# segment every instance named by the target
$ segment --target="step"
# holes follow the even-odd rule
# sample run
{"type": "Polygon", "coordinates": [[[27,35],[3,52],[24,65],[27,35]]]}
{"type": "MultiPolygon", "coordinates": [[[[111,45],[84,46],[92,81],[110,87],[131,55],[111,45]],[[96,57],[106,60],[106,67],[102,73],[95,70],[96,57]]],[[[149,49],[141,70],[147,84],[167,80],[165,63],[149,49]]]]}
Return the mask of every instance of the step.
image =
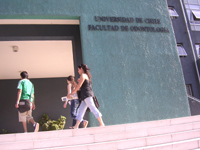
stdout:
{"type": "Polygon", "coordinates": [[[157,145],[143,147],[137,148],[125,149],[128,150],[200,150],[199,148],[200,138],[195,138],[197,139],[183,140],[185,141],[174,142],[168,143],[157,145]]]}
{"type": "MultiPolygon", "coordinates": [[[[99,145],[103,146],[106,140],[106,145],[108,145],[113,143],[117,144],[122,143],[126,143],[128,142],[130,146],[135,148],[135,145],[131,145],[136,143],[139,144],[139,143],[143,144],[139,146],[145,146],[159,144],[184,140],[186,140],[200,137],[200,129],[196,129],[198,130],[193,130],[168,134],[157,135],[151,136],[132,138],[128,138],[124,136],[123,138],[119,138],[114,134],[110,133],[110,138],[111,136],[114,138],[107,140],[106,138],[108,134],[103,135],[102,133],[101,137],[101,140],[105,138],[104,142],[95,137],[97,136],[98,138],[98,134],[96,135],[88,135],[72,137],[62,138],[56,138],[41,140],[24,141],[12,142],[5,142],[0,144],[0,149],[6,148],[7,149],[24,149],[41,148],[56,147],[63,146],[78,145],[82,144],[99,143],[99,145]]],[[[126,147],[126,148],[130,148],[131,147],[126,147]]]]}
{"type": "MultiPolygon", "coordinates": [[[[134,130],[113,132],[105,132],[98,134],[93,134],[95,135],[94,137],[96,142],[100,142],[109,141],[113,140],[113,136],[116,140],[124,139],[123,138],[129,139],[127,138],[132,138],[143,137],[153,135],[157,135],[161,134],[177,132],[190,130],[195,129],[199,129],[200,127],[200,122],[196,122],[192,123],[184,124],[179,125],[155,127],[146,129],[148,128],[134,130]]],[[[0,142],[0,144],[3,143],[7,142],[24,141],[37,140],[41,139],[43,140],[48,139],[72,137],[74,137],[76,136],[73,136],[73,132],[77,132],[74,130],[63,130],[59,131],[53,131],[45,132],[31,133],[23,134],[9,135],[5,135],[4,139],[0,142]]],[[[99,130],[98,126],[94,129],[99,130]]],[[[83,130],[89,130],[87,129],[81,129],[81,133],[82,131],[83,130]]],[[[90,135],[94,135],[92,134],[87,134],[90,135]]],[[[84,136],[86,135],[82,135],[80,136],[84,136]]]]}
{"type": "Polygon", "coordinates": [[[97,127],[84,129],[74,130],[69,130],[53,131],[33,133],[21,134],[16,134],[0,135],[0,149],[29,149],[42,148],[55,147],[55,149],[72,149],[80,148],[82,149],[91,147],[95,147],[95,149],[109,148],[116,147],[116,145],[126,145],[131,147],[124,147],[127,148],[132,148],[138,145],[142,146],[146,146],[158,144],[174,142],[178,141],[191,139],[200,137],[200,122],[197,122],[200,120],[200,116],[196,116],[192,117],[188,117],[147,122],[118,125],[102,127],[97,127]],[[76,147],[71,146],[76,144],[76,147]]]}
{"type": "Polygon", "coordinates": [[[124,140],[112,142],[97,143],[91,144],[87,144],[72,146],[64,146],[48,148],[36,149],[39,150],[190,150],[194,149],[197,150],[198,147],[199,149],[200,138],[194,138],[196,139],[191,139],[182,141],[165,143],[166,144],[159,144],[148,146],[144,146],[145,144],[145,142],[141,140],[124,140]]]}
{"type": "MultiPolygon", "coordinates": [[[[89,135],[105,133],[122,132],[129,132],[140,129],[154,128],[155,129],[148,130],[146,134],[148,135],[152,135],[155,133],[153,132],[162,133],[169,132],[174,130],[175,125],[182,124],[187,124],[192,123],[189,125],[185,125],[184,127],[189,130],[190,129],[198,129],[200,126],[200,116],[194,116],[190,117],[186,117],[180,118],[170,119],[155,121],[144,122],[125,124],[107,126],[103,128],[95,127],[93,127],[85,129],[73,130],[69,129],[57,131],[46,131],[35,133],[32,132],[24,134],[25,133],[12,134],[8,134],[0,135],[0,143],[4,142],[32,140],[44,139],[55,138],[70,137],[74,136],[89,135]],[[160,127],[164,127],[165,128],[160,128],[160,127]],[[195,124],[193,123],[191,122],[195,122],[195,124]]],[[[176,130],[179,130],[179,126],[176,126],[176,130]]],[[[181,132],[181,127],[180,130],[181,132]]]]}

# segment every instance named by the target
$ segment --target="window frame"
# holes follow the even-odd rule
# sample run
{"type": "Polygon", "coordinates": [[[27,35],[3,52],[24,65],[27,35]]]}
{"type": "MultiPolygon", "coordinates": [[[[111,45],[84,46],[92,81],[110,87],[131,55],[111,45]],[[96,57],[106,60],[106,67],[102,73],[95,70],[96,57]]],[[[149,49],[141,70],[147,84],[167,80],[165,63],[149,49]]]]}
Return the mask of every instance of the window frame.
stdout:
{"type": "Polygon", "coordinates": [[[174,8],[174,7],[169,6],[168,8],[169,14],[171,19],[175,19],[179,17],[178,13],[177,12],[174,8]],[[172,11],[172,13],[169,12],[172,11]]]}
{"type": "Polygon", "coordinates": [[[193,96],[192,84],[186,84],[186,91],[188,95],[193,96]]]}
{"type": "Polygon", "coordinates": [[[195,44],[196,51],[197,57],[198,58],[200,58],[200,44],[195,44]]]}
{"type": "Polygon", "coordinates": [[[187,55],[187,53],[182,44],[177,44],[177,48],[179,56],[180,57],[186,57],[187,55]],[[181,47],[181,52],[180,50],[181,47]],[[180,47],[180,48],[179,49],[179,47],[180,47]]]}

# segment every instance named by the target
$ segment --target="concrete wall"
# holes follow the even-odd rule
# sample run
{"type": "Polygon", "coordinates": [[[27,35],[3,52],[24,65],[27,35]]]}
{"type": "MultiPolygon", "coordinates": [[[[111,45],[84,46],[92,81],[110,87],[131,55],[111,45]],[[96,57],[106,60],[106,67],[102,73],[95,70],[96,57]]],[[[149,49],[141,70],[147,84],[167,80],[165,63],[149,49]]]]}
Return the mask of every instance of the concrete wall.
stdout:
{"type": "MultiPolygon", "coordinates": [[[[35,0],[36,1],[25,0],[15,1],[7,0],[1,2],[0,11],[0,18],[30,18],[41,18],[41,16],[68,16],[80,16],[80,25],[83,61],[91,68],[94,92],[100,102],[100,111],[102,112],[104,121],[106,125],[127,123],[162,119],[186,116],[190,114],[181,67],[177,51],[175,39],[168,11],[166,0],[156,0],[152,1],[146,0],[141,1],[135,0],[103,0],[99,1],[95,0],[63,0],[57,1],[51,0],[47,1],[35,0]],[[121,17],[130,17],[134,18],[134,22],[128,23],[112,21],[101,22],[95,21],[94,16],[121,17]],[[139,26],[159,28],[164,27],[170,32],[131,31],[131,26],[139,26]],[[103,25],[118,26],[120,30],[114,31],[105,31],[89,30],[89,25],[103,25]],[[148,24],[143,21],[147,18],[159,19],[160,24],[148,24]],[[137,23],[135,18],[141,18],[144,23],[137,23]],[[128,31],[121,30],[121,26],[127,26],[128,31]]],[[[91,114],[90,119],[91,126],[97,125],[97,121],[91,114]]]]}

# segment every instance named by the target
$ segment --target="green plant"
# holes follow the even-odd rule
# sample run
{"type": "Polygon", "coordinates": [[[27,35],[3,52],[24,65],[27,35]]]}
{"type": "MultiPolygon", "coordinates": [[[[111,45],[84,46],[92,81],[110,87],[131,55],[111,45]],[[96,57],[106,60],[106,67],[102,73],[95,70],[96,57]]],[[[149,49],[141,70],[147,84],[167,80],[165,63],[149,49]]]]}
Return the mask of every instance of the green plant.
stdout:
{"type": "Polygon", "coordinates": [[[9,132],[7,130],[3,129],[2,130],[2,134],[8,134],[9,132]]]}
{"type": "Polygon", "coordinates": [[[38,121],[40,125],[41,127],[42,125],[42,129],[43,131],[58,130],[62,130],[64,128],[66,121],[66,117],[61,115],[59,119],[57,121],[55,120],[51,120],[47,114],[43,114],[42,119],[41,119],[38,121]]]}

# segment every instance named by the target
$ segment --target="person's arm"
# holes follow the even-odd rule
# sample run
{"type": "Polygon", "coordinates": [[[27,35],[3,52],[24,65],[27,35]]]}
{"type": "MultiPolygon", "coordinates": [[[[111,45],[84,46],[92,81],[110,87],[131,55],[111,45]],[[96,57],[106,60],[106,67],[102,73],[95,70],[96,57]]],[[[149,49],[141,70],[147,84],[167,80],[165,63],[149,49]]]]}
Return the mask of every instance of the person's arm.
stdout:
{"type": "Polygon", "coordinates": [[[71,84],[68,84],[67,89],[68,94],[72,93],[71,92],[71,84]]]}
{"type": "Polygon", "coordinates": [[[70,98],[70,95],[74,94],[75,93],[79,90],[83,83],[85,79],[84,74],[82,74],[79,79],[78,85],[76,87],[71,93],[71,94],[68,94],[67,97],[70,98]]]}
{"type": "Polygon", "coordinates": [[[33,96],[32,109],[34,110],[36,108],[35,103],[35,97],[33,92],[32,96],[33,96]]]}
{"type": "Polygon", "coordinates": [[[15,106],[17,109],[19,107],[19,103],[21,96],[22,90],[20,89],[18,89],[17,96],[17,100],[15,106]]]}
{"type": "MultiPolygon", "coordinates": [[[[72,93],[71,92],[71,84],[68,84],[67,89],[68,94],[72,93]]],[[[65,108],[66,108],[68,100],[66,100],[63,106],[65,108]]]]}

